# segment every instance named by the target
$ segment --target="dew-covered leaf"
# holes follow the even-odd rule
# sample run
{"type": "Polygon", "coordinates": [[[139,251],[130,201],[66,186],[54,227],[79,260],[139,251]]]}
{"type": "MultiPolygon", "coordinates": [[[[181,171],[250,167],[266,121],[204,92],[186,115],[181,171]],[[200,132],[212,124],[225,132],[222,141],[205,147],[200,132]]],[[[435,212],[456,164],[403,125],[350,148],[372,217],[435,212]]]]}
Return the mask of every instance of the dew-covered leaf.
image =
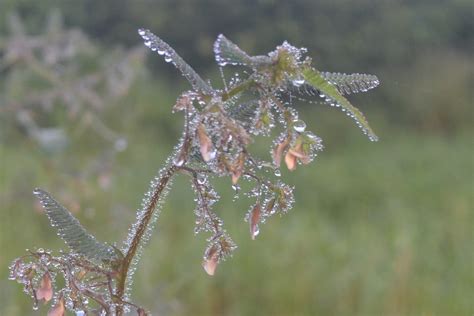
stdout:
{"type": "Polygon", "coordinates": [[[236,104],[232,104],[226,107],[226,111],[230,117],[243,123],[246,128],[250,128],[250,125],[256,115],[257,110],[259,105],[257,100],[249,100],[251,101],[236,104]]]}
{"type": "Polygon", "coordinates": [[[52,198],[50,194],[40,189],[35,189],[34,193],[38,198],[43,206],[52,226],[56,228],[59,236],[64,240],[73,253],[82,255],[92,260],[96,260],[102,262],[108,262],[116,260],[118,256],[117,250],[111,246],[98,241],[82,227],[78,220],[65,208],[52,198]]]}
{"type": "Polygon", "coordinates": [[[181,58],[172,47],[150,31],[146,29],[139,29],[138,32],[140,36],[144,39],[144,44],[152,50],[163,56],[166,62],[171,62],[182,74],[190,83],[193,88],[194,89],[203,93],[207,95],[213,95],[214,91],[211,86],[207,83],[196,73],[194,69],[181,58]]]}
{"type": "Polygon", "coordinates": [[[337,87],[338,91],[342,94],[349,94],[354,93],[365,92],[378,86],[380,82],[377,76],[369,74],[361,74],[357,73],[351,74],[338,73],[326,72],[320,72],[321,76],[327,81],[337,87]]]}
{"type": "MultiPolygon", "coordinates": [[[[339,92],[343,95],[368,91],[378,86],[380,82],[376,75],[353,73],[355,74],[350,74],[326,72],[320,72],[321,77],[336,87],[339,92]]],[[[293,81],[293,85],[288,88],[295,91],[299,94],[302,94],[310,96],[319,96],[321,92],[316,88],[312,85],[308,84],[303,80],[303,84],[295,84],[296,81],[293,81]]]]}
{"type": "Polygon", "coordinates": [[[267,56],[250,56],[236,45],[225,37],[224,35],[220,34],[215,41],[214,46],[215,59],[219,66],[234,65],[243,65],[251,67],[270,63],[270,58],[267,56]]]}
{"type": "Polygon", "coordinates": [[[326,102],[338,106],[356,121],[357,124],[368,137],[370,140],[375,141],[379,139],[372,130],[363,114],[346,99],[338,90],[334,85],[330,83],[323,77],[319,71],[313,68],[307,67],[302,70],[302,74],[306,82],[311,85],[320,92],[320,96],[324,98],[326,102]]]}
{"type": "Polygon", "coordinates": [[[224,35],[220,34],[217,38],[214,44],[214,50],[216,62],[221,66],[232,65],[247,65],[251,64],[251,57],[246,53],[242,50],[235,44],[226,38],[224,35]]]}

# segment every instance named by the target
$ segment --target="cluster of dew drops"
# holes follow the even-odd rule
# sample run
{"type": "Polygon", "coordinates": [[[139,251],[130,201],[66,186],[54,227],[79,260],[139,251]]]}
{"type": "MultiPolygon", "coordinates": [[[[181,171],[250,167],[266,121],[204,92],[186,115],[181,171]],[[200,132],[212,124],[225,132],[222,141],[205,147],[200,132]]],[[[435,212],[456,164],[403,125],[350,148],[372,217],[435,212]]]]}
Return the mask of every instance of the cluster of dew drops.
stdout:
{"type": "MultiPolygon", "coordinates": [[[[91,290],[90,282],[97,283],[101,278],[105,278],[105,275],[95,274],[91,276],[83,278],[83,264],[87,264],[82,257],[76,254],[62,252],[58,255],[53,255],[53,251],[40,248],[31,250],[25,250],[30,254],[21,257],[12,262],[9,268],[9,280],[15,280],[23,286],[23,291],[33,300],[33,310],[38,310],[41,302],[46,303],[51,300],[53,302],[48,315],[62,315],[60,311],[52,312],[62,304],[62,313],[66,310],[74,311],[76,316],[82,316],[91,313],[91,300],[81,292],[91,290]],[[58,278],[63,280],[57,283],[58,278]],[[59,285],[63,282],[62,289],[59,285]]],[[[99,296],[109,308],[109,311],[114,311],[116,305],[109,290],[106,286],[98,285],[92,289],[99,296]]],[[[94,310],[101,315],[106,315],[105,311],[99,308],[99,310],[94,310]]],[[[125,309],[129,310],[127,306],[125,309]]]]}

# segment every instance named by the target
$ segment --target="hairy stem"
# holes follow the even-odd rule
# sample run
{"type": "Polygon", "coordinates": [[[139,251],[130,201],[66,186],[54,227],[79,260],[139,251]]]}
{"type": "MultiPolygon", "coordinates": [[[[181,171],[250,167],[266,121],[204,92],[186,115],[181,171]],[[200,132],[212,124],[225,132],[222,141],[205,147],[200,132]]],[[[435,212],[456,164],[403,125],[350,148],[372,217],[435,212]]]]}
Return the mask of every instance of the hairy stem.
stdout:
{"type": "MultiPolygon", "coordinates": [[[[116,297],[118,301],[123,301],[125,292],[127,277],[133,259],[139,248],[144,235],[156,209],[157,204],[163,191],[166,187],[169,181],[177,170],[177,167],[173,165],[168,168],[163,174],[151,197],[150,201],[146,207],[146,211],[143,217],[140,218],[138,223],[136,223],[137,227],[135,234],[132,239],[131,244],[122,262],[117,284],[116,297]]],[[[123,315],[123,310],[120,305],[117,309],[117,316],[123,315]]]]}
{"type": "Polygon", "coordinates": [[[252,79],[248,79],[244,81],[236,86],[232,88],[227,92],[223,93],[222,97],[222,101],[226,101],[243,91],[247,90],[252,86],[256,84],[256,82],[252,79]]]}

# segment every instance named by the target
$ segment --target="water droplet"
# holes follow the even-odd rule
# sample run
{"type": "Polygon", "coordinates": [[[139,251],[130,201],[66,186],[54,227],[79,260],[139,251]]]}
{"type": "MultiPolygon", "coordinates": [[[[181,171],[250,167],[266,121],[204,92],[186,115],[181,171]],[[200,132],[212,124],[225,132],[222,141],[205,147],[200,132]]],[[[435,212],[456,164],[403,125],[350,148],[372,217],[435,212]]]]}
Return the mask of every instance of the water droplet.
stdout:
{"type": "Polygon", "coordinates": [[[159,55],[163,55],[167,52],[164,50],[158,49],[157,52],[159,55]]]}
{"type": "Polygon", "coordinates": [[[164,59],[166,63],[167,62],[171,62],[172,61],[172,57],[168,55],[165,55],[164,59]]]}
{"type": "Polygon", "coordinates": [[[315,142],[320,140],[318,136],[317,136],[311,132],[308,132],[305,134],[308,139],[315,142]]]}
{"type": "Polygon", "coordinates": [[[253,231],[252,238],[253,239],[255,239],[256,236],[259,235],[260,231],[259,227],[260,226],[256,225],[253,231]]]}
{"type": "Polygon", "coordinates": [[[281,172],[280,169],[275,169],[274,174],[276,177],[280,177],[281,176],[281,172]]]}
{"type": "Polygon", "coordinates": [[[144,42],[145,46],[150,47],[152,43],[151,41],[146,41],[144,42]]]}
{"type": "Polygon", "coordinates": [[[140,28],[139,30],[138,28],[138,34],[141,36],[145,35],[146,32],[145,29],[140,28]]]}
{"type": "Polygon", "coordinates": [[[179,158],[175,160],[174,163],[175,165],[179,167],[183,165],[184,163],[184,159],[181,159],[179,158]]]}
{"type": "Polygon", "coordinates": [[[305,131],[306,127],[306,123],[304,121],[300,120],[296,120],[293,122],[293,126],[294,130],[300,133],[305,131]]]}
{"type": "Polygon", "coordinates": [[[292,82],[294,86],[299,87],[305,83],[305,80],[300,78],[293,80],[292,82]]]}
{"type": "Polygon", "coordinates": [[[217,155],[217,151],[216,150],[212,150],[214,151],[211,151],[209,155],[210,159],[211,160],[215,159],[217,155]]]}

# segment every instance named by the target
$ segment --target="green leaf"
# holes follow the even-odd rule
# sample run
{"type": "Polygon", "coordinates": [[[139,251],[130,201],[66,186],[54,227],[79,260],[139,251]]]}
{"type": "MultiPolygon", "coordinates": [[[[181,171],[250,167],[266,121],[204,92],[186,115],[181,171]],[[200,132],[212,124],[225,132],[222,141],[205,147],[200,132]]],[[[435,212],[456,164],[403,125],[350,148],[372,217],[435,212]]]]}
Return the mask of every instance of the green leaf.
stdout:
{"type": "Polygon", "coordinates": [[[246,53],[242,50],[235,44],[226,38],[223,34],[219,34],[213,46],[215,55],[215,59],[219,66],[234,65],[249,65],[251,62],[251,57],[246,53]]]}
{"type": "Polygon", "coordinates": [[[50,221],[51,225],[57,229],[58,234],[65,242],[71,250],[74,253],[82,255],[89,259],[101,262],[111,262],[117,260],[121,254],[117,249],[104,243],[99,242],[81,226],[79,222],[67,209],[60,205],[57,201],[53,199],[49,193],[37,188],[33,192],[40,201],[50,221]]]}
{"type": "Polygon", "coordinates": [[[215,42],[213,47],[215,55],[215,59],[219,66],[234,65],[242,65],[252,67],[258,66],[271,63],[271,59],[267,56],[250,56],[236,45],[225,37],[224,35],[220,34],[217,38],[215,42]]]}
{"type": "Polygon", "coordinates": [[[361,112],[348,101],[338,90],[335,86],[330,83],[323,77],[319,71],[313,68],[307,67],[302,70],[302,74],[306,82],[322,93],[327,103],[333,103],[342,108],[342,110],[347,112],[349,116],[353,117],[357,124],[369,138],[369,139],[376,142],[378,138],[372,130],[364,116],[361,112]]]}
{"type": "Polygon", "coordinates": [[[243,124],[246,129],[250,128],[254,118],[255,118],[259,106],[257,100],[250,100],[250,101],[242,103],[235,104],[231,104],[226,107],[226,110],[229,116],[239,121],[243,124]]]}
{"type": "Polygon", "coordinates": [[[378,76],[367,74],[360,74],[358,73],[352,74],[336,73],[328,72],[320,72],[321,76],[327,81],[337,87],[338,91],[342,94],[349,94],[354,93],[365,92],[378,86],[380,82],[377,77],[378,76]]]}
{"type": "Polygon", "coordinates": [[[214,91],[211,86],[207,83],[196,73],[194,69],[181,58],[172,47],[150,31],[146,29],[139,29],[138,32],[140,36],[145,40],[144,44],[152,50],[163,56],[166,62],[171,62],[182,74],[190,83],[194,90],[199,91],[207,95],[213,95],[214,91]]]}

